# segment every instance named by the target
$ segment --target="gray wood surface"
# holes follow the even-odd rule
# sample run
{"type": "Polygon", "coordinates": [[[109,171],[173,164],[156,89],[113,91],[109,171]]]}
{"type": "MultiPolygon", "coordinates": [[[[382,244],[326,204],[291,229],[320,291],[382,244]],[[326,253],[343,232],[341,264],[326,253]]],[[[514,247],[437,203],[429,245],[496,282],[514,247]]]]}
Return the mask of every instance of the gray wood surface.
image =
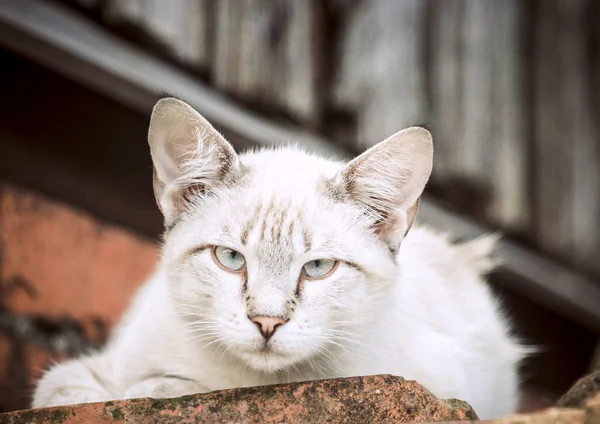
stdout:
{"type": "Polygon", "coordinates": [[[263,105],[273,105],[285,110],[298,120],[312,125],[320,119],[319,115],[320,109],[317,89],[320,69],[318,65],[318,34],[321,29],[319,11],[314,5],[314,1],[300,1],[286,0],[271,2],[260,0],[224,0],[216,3],[216,25],[214,67],[213,77],[217,87],[224,91],[241,99],[263,105]]]}
{"type": "Polygon", "coordinates": [[[212,2],[208,0],[179,0],[173,1],[151,0],[106,0],[103,9],[103,15],[108,23],[118,25],[127,24],[138,27],[152,35],[157,39],[169,50],[173,52],[173,56],[183,63],[199,69],[206,69],[212,60],[210,54],[209,27],[212,16],[211,12],[212,2]]]}
{"type": "Polygon", "coordinates": [[[392,0],[367,0],[359,2],[358,7],[350,11],[341,36],[339,71],[333,77],[333,97],[335,106],[342,109],[353,109],[357,115],[357,147],[361,149],[367,148],[384,139],[399,129],[426,121],[425,70],[421,49],[424,39],[424,33],[426,2],[419,0],[406,0],[399,2],[392,0]]]}
{"type": "Polygon", "coordinates": [[[597,258],[600,251],[600,232],[596,230],[600,217],[600,138],[597,113],[593,108],[599,98],[593,84],[594,74],[589,72],[587,15],[586,0],[540,2],[540,15],[535,38],[537,57],[535,72],[536,79],[534,156],[536,161],[534,181],[536,215],[535,228],[539,242],[547,251],[557,256],[569,258],[570,262],[600,274],[600,262],[597,258]]]}

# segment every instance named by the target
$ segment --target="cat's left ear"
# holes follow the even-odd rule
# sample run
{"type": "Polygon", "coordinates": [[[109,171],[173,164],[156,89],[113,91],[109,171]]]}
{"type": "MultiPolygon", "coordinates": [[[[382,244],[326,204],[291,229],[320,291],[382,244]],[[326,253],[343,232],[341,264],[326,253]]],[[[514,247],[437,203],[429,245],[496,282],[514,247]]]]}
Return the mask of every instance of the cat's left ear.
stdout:
{"type": "Polygon", "coordinates": [[[180,215],[191,198],[205,194],[216,188],[228,183],[240,168],[239,158],[233,148],[211,124],[190,106],[184,102],[175,98],[163,98],[157,102],[152,113],[148,137],[154,168],[154,191],[157,202],[164,216],[166,225],[170,224],[180,215]]]}
{"type": "Polygon", "coordinates": [[[374,229],[392,249],[396,249],[412,225],[417,213],[420,197],[431,174],[433,161],[433,146],[431,134],[426,129],[419,127],[412,127],[398,132],[374,146],[350,162],[339,174],[337,180],[346,196],[375,217],[374,229]]]}

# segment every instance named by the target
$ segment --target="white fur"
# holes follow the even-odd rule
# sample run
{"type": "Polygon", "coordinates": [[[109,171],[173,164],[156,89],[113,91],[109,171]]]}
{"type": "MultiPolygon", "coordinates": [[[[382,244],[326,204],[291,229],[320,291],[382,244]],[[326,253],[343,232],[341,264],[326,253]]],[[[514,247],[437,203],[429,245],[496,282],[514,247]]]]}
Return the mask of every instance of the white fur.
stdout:
{"type": "MultiPolygon", "coordinates": [[[[291,147],[246,154],[229,163],[245,167],[238,182],[205,181],[212,191],[192,199],[181,211],[164,199],[162,207],[178,220],[165,237],[162,258],[154,276],[143,286],[106,347],[100,353],[54,366],[40,381],[34,397],[34,407],[146,396],[165,397],[237,387],[357,375],[392,374],[419,381],[440,398],[459,398],[470,403],[482,419],[514,413],[518,398],[518,364],[525,352],[509,335],[508,325],[482,275],[490,269],[491,237],[454,246],[444,236],[424,227],[414,227],[402,241],[400,251],[392,255],[391,243],[373,229],[374,215],[363,204],[368,195],[353,203],[353,197],[328,196],[327,181],[336,186],[349,177],[346,165],[312,156],[291,147]],[[197,247],[221,245],[236,249],[247,261],[247,288],[243,288],[242,276],[222,270],[211,257],[210,250],[197,247]],[[297,295],[300,270],[307,261],[332,257],[342,262],[327,279],[302,281],[297,295]],[[288,319],[269,340],[269,351],[256,326],[247,315],[275,315],[288,319]],[[244,230],[251,227],[245,244],[241,241],[244,230]]],[[[428,159],[419,161],[397,187],[410,189],[398,197],[395,211],[404,217],[422,189],[429,172],[428,159]]],[[[406,150],[392,145],[387,172],[362,172],[351,178],[394,178],[394,168],[406,150]]],[[[384,186],[388,193],[393,188],[383,181],[359,182],[356,188],[384,186]]],[[[171,181],[182,181],[174,161],[169,162],[171,181]]],[[[169,191],[169,182],[162,178],[157,197],[169,191]]],[[[393,225],[406,229],[409,223],[395,218],[393,225]]],[[[184,173],[194,172],[187,156],[184,173]]],[[[427,148],[411,151],[427,155],[427,148]]]]}

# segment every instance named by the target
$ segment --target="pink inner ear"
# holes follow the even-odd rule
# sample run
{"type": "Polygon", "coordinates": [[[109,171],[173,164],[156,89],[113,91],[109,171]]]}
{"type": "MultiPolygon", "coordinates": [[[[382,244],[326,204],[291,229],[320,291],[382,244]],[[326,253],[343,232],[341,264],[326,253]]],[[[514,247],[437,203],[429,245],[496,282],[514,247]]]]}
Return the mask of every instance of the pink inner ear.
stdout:
{"type": "Polygon", "coordinates": [[[404,236],[406,236],[411,228],[413,224],[417,214],[419,207],[420,201],[420,197],[419,197],[413,206],[408,209],[407,214],[407,227],[405,231],[404,236]]]}
{"type": "Polygon", "coordinates": [[[399,235],[401,236],[404,231],[406,220],[400,210],[388,212],[381,216],[383,217],[373,226],[376,233],[386,240],[390,240],[395,238],[399,235]]]}
{"type": "Polygon", "coordinates": [[[198,183],[186,187],[180,190],[178,194],[174,198],[174,204],[176,209],[176,213],[179,214],[185,210],[186,204],[190,203],[194,197],[200,197],[206,193],[206,185],[198,183]]]}
{"type": "Polygon", "coordinates": [[[198,196],[204,195],[206,192],[206,188],[204,184],[203,184],[197,183],[199,184],[194,184],[183,189],[181,193],[181,199],[185,202],[190,202],[193,197],[198,196]]]}
{"type": "Polygon", "coordinates": [[[417,214],[420,199],[417,200],[414,205],[407,210],[406,215],[403,214],[400,209],[382,214],[381,215],[381,219],[376,222],[373,227],[376,233],[383,239],[389,242],[399,241],[407,235],[413,224],[417,214]]]}

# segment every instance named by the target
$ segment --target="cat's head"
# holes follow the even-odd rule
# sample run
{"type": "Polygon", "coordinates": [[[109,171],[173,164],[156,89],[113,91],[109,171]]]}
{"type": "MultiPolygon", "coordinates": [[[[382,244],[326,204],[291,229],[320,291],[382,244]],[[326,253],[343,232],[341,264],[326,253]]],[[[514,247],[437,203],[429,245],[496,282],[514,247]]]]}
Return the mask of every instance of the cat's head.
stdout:
{"type": "Polygon", "coordinates": [[[200,345],[230,354],[257,370],[273,372],[302,363],[324,358],[337,348],[352,349],[357,335],[368,330],[370,316],[377,313],[396,280],[396,253],[415,216],[419,198],[431,172],[432,162],[432,141],[428,130],[416,127],[398,132],[348,163],[319,158],[292,147],[264,150],[238,155],[227,141],[201,116],[188,105],[176,99],[168,98],[159,101],[154,109],[150,125],[149,140],[154,166],[154,190],[166,227],[162,264],[168,275],[170,292],[177,309],[188,323],[184,333],[200,345]]]}

